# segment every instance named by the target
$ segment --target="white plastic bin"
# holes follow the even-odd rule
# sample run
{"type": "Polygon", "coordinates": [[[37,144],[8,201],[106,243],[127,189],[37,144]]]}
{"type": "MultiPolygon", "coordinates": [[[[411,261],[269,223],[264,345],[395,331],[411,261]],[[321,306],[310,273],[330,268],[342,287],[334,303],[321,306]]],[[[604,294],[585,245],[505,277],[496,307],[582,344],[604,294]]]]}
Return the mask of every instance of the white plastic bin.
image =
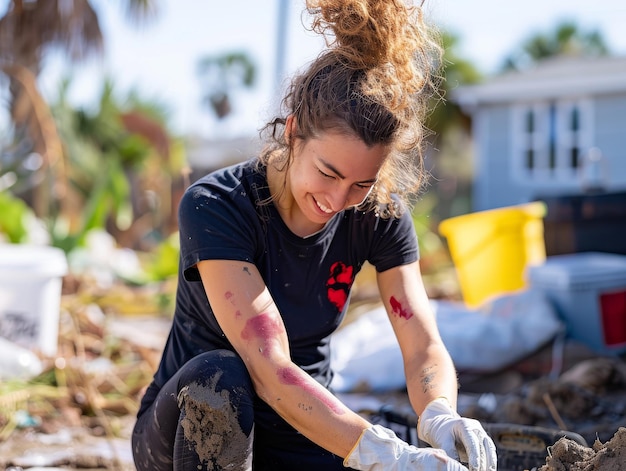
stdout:
{"type": "Polygon", "coordinates": [[[554,303],[558,313],[566,324],[568,336],[585,344],[598,353],[611,355],[626,352],[626,255],[595,252],[584,252],[571,254],[549,256],[543,264],[529,267],[528,274],[530,287],[544,291],[550,300],[554,303]]]}
{"type": "Polygon", "coordinates": [[[53,247],[32,245],[0,244],[0,336],[49,357],[56,355],[58,344],[58,332],[62,279],[68,269],[66,256],[62,250],[53,247]]]}

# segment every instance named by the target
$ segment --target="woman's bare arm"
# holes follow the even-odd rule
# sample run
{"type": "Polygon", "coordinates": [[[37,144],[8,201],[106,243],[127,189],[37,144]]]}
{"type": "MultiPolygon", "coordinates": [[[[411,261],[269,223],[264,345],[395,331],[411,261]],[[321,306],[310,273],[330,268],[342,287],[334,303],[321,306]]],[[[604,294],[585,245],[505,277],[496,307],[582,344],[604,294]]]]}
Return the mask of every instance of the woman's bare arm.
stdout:
{"type": "Polygon", "coordinates": [[[416,413],[420,414],[428,403],[438,397],[445,396],[455,408],[457,399],[457,382],[456,373],[452,360],[441,339],[422,280],[418,262],[394,268],[378,274],[378,283],[382,298],[402,352],[410,402],[416,413]]]}
{"type": "Polygon", "coordinates": [[[254,265],[241,261],[211,260],[199,262],[198,267],[207,295],[219,324],[228,339],[246,364],[258,395],[291,425],[314,442],[338,456],[346,457],[354,446],[363,431],[371,425],[367,421],[349,409],[328,391],[291,361],[287,336],[281,316],[260,274],[254,265]]]}

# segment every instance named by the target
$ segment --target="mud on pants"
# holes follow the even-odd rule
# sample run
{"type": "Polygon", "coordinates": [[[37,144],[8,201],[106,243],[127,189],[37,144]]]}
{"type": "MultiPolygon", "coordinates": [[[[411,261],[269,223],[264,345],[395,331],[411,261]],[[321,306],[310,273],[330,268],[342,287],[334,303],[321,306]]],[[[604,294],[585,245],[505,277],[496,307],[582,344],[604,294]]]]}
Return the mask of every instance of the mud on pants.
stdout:
{"type": "Polygon", "coordinates": [[[215,471],[219,470],[240,471],[276,471],[297,469],[301,471],[336,470],[346,471],[341,458],[320,448],[293,429],[255,394],[251,380],[244,363],[235,353],[227,350],[217,350],[203,353],[190,360],[163,386],[152,405],[141,414],[135,425],[132,438],[132,450],[137,471],[215,471]]]}

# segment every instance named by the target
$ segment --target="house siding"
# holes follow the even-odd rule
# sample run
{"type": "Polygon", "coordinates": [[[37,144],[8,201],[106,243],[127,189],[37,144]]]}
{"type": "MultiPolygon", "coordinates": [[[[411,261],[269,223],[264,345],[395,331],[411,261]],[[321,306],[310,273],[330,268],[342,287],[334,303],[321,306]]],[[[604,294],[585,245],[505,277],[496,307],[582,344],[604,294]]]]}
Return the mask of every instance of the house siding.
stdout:
{"type": "Polygon", "coordinates": [[[601,151],[607,163],[606,174],[609,188],[618,189],[626,189],[626,94],[601,96],[596,99],[595,108],[595,144],[601,151]]]}
{"type": "Polygon", "coordinates": [[[513,177],[511,152],[512,124],[511,114],[509,105],[494,105],[481,108],[478,112],[477,126],[474,131],[479,137],[479,144],[476,148],[473,209],[477,211],[490,209],[522,203],[528,201],[528,190],[519,182],[514,181],[513,177]]]}
{"type": "Polygon", "coordinates": [[[546,61],[529,70],[500,75],[485,83],[461,87],[454,92],[454,98],[473,119],[474,155],[473,210],[478,211],[513,205],[551,196],[583,194],[597,166],[586,166],[587,158],[599,150],[602,156],[600,168],[604,169],[604,188],[609,192],[622,192],[626,190],[626,57],[607,57],[598,59],[558,58],[546,61]],[[524,106],[529,106],[538,111],[542,124],[539,130],[524,131],[519,121],[524,106]],[[580,111],[578,122],[571,117],[572,103],[580,111]]]}

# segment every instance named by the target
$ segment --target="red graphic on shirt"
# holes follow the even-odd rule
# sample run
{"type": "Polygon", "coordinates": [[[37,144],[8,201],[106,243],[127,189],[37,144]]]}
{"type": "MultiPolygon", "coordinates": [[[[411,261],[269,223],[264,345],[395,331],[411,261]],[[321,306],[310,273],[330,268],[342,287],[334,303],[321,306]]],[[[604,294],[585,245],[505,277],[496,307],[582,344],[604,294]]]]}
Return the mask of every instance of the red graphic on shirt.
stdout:
{"type": "Polygon", "coordinates": [[[353,273],[353,267],[345,265],[343,262],[336,262],[331,266],[329,279],[328,279],[326,284],[327,288],[327,294],[329,301],[335,305],[340,312],[342,311],[347,301],[350,289],[354,280],[353,273]]]}

